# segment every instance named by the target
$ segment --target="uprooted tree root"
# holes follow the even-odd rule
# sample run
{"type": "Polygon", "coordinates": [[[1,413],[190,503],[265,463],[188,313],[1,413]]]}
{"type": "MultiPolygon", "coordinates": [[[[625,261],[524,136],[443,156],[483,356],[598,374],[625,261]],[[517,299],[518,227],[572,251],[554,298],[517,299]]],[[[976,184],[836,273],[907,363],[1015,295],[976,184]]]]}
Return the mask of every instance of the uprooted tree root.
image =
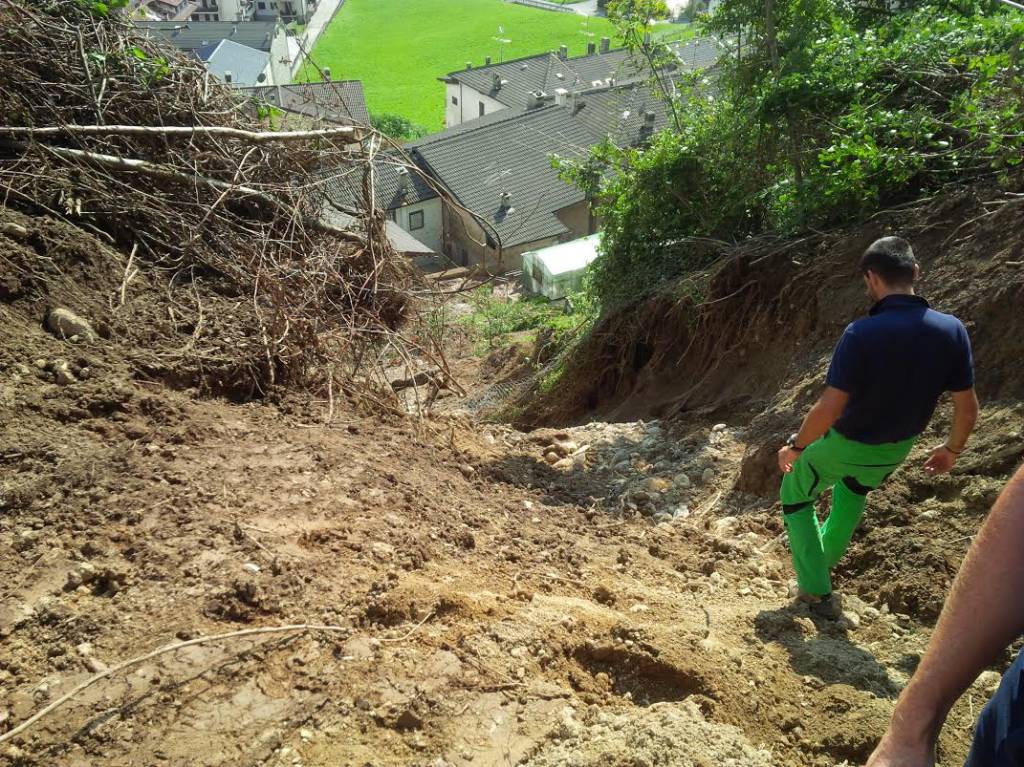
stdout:
{"type": "Polygon", "coordinates": [[[0,259],[4,275],[22,284],[27,300],[50,304],[56,294],[99,325],[112,324],[138,286],[147,282],[159,298],[165,337],[132,348],[132,364],[147,377],[215,390],[261,394],[278,385],[350,381],[363,375],[356,362],[379,358],[382,347],[399,362],[413,354],[438,355],[423,334],[398,332],[414,313],[414,274],[390,249],[378,211],[365,216],[361,232],[342,230],[324,221],[325,184],[344,176],[365,192],[372,186],[372,153],[380,138],[360,125],[275,133],[261,110],[209,76],[200,62],[139,34],[123,20],[97,19],[71,5],[0,0],[0,113],[0,191],[5,206],[40,219],[58,219],[92,235],[122,258],[93,267],[117,273],[120,289],[103,298],[54,259],[29,257],[0,259]]]}

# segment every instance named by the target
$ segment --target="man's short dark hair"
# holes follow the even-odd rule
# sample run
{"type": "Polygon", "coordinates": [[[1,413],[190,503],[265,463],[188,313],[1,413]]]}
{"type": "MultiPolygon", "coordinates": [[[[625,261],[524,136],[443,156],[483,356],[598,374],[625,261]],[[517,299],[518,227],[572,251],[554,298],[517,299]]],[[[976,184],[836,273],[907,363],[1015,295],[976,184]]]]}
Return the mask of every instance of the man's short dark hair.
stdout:
{"type": "Polygon", "coordinates": [[[891,236],[878,239],[869,246],[861,258],[861,270],[866,275],[870,270],[878,275],[888,286],[909,286],[914,282],[917,263],[910,243],[901,237],[891,236]]]}

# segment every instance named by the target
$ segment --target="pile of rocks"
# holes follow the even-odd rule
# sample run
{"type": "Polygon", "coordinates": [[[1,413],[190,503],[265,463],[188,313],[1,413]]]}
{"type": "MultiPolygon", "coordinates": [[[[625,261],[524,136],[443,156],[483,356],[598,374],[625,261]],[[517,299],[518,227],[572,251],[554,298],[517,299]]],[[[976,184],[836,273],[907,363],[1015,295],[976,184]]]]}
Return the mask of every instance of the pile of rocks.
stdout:
{"type": "Polygon", "coordinates": [[[576,467],[586,467],[586,461],[587,445],[581,448],[577,442],[572,439],[568,433],[560,432],[550,437],[540,436],[539,443],[543,445],[542,453],[546,462],[558,470],[570,470],[576,467]]]}
{"type": "Polygon", "coordinates": [[[612,491],[608,501],[621,512],[642,514],[661,524],[687,518],[695,508],[724,483],[738,468],[742,453],[742,444],[738,442],[734,431],[724,424],[681,438],[669,434],[660,422],[609,423],[595,422],[557,432],[542,430],[531,435],[530,442],[540,448],[540,454],[548,464],[561,471],[586,471],[589,476],[607,484],[612,491]]]}

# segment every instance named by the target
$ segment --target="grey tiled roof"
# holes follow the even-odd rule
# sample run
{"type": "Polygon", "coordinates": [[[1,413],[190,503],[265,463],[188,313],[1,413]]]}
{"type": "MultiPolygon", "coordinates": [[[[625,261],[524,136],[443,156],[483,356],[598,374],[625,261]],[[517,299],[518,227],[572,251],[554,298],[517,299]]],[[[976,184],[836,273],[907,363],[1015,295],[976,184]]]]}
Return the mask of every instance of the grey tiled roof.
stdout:
{"type": "Polygon", "coordinates": [[[265,52],[270,52],[271,43],[278,31],[277,21],[261,22],[203,22],[191,21],[186,23],[180,22],[135,22],[135,26],[142,32],[155,37],[162,37],[182,50],[193,51],[225,39],[265,52]]]}
{"type": "Polygon", "coordinates": [[[369,126],[370,117],[367,109],[361,81],[333,81],[325,83],[308,83],[239,89],[252,97],[285,110],[306,116],[338,123],[369,126]]]}
{"type": "MultiPolygon", "coordinates": [[[[525,108],[530,92],[542,91],[552,97],[556,88],[564,88],[569,91],[588,90],[595,87],[594,81],[610,79],[628,81],[644,76],[645,66],[633,59],[628,50],[621,48],[604,53],[596,53],[562,60],[554,53],[543,54],[477,68],[454,71],[443,78],[446,82],[461,83],[510,107],[525,108]],[[496,87],[496,79],[501,81],[500,87],[496,87]]],[[[717,42],[709,38],[671,44],[679,59],[682,69],[704,68],[713,64],[722,52],[717,42]]]]}
{"type": "MultiPolygon", "coordinates": [[[[429,179],[424,172],[405,158],[397,151],[379,153],[374,162],[374,184],[375,204],[377,208],[387,210],[421,202],[437,197],[434,187],[438,183],[429,179]],[[404,168],[407,175],[403,193],[400,168],[404,168]]],[[[362,166],[353,166],[347,164],[337,169],[328,169],[323,172],[326,192],[337,205],[352,210],[363,209],[362,176],[362,166]]]]}
{"type": "Polygon", "coordinates": [[[510,111],[505,119],[470,122],[462,130],[426,137],[409,146],[412,158],[437,179],[466,207],[493,225],[505,248],[563,234],[568,231],[555,214],[559,210],[584,200],[581,190],[563,181],[551,162],[551,155],[581,159],[591,147],[610,135],[621,146],[635,145],[645,138],[644,112],[655,115],[651,131],[666,126],[665,106],[644,82],[579,93],[575,110],[571,105],[550,105],[527,111],[510,111]],[[501,193],[511,193],[510,205],[502,206],[501,193]]]}
{"type": "Polygon", "coordinates": [[[226,80],[226,75],[230,72],[232,85],[250,86],[259,84],[269,64],[270,57],[267,53],[229,40],[222,40],[197,50],[196,54],[206,65],[209,72],[221,80],[226,80]]]}

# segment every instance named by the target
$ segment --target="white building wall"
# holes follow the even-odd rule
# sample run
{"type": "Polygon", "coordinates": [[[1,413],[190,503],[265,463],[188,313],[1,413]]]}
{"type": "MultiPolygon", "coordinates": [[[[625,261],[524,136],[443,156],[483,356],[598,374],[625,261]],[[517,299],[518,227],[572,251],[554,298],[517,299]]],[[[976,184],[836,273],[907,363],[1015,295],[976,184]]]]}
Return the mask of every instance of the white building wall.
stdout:
{"type": "Polygon", "coordinates": [[[217,4],[219,8],[219,21],[234,22],[242,20],[243,14],[240,0],[217,0],[217,4]]]}
{"type": "Polygon", "coordinates": [[[394,211],[396,223],[418,240],[438,253],[443,253],[443,233],[442,206],[440,198],[434,198],[424,202],[402,207],[394,211]],[[416,229],[411,228],[410,220],[415,212],[423,212],[423,227],[416,229]]]}
{"type": "Polygon", "coordinates": [[[446,118],[445,127],[450,127],[480,118],[480,104],[484,105],[484,114],[490,114],[507,108],[504,104],[461,83],[452,84],[446,83],[446,118]]]}

